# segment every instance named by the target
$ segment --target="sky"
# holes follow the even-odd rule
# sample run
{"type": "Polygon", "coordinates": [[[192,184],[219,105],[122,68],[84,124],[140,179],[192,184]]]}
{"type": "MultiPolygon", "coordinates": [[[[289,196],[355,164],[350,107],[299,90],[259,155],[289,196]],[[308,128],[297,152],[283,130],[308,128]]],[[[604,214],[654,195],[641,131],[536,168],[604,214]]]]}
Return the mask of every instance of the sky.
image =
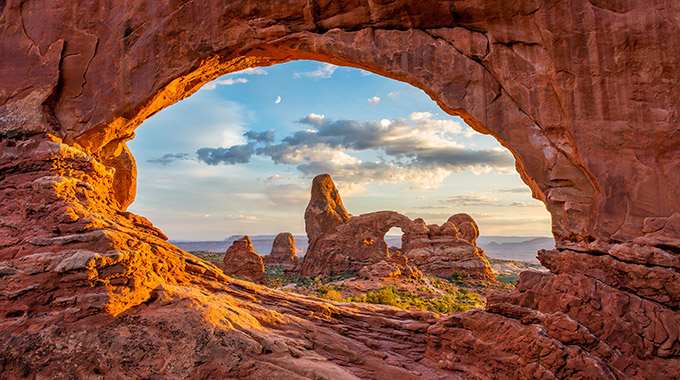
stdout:
{"type": "Polygon", "coordinates": [[[541,202],[531,198],[531,192],[515,171],[513,156],[492,137],[478,133],[467,126],[462,119],[446,114],[422,91],[412,86],[361,70],[311,61],[296,61],[264,68],[255,68],[227,75],[205,85],[190,97],[167,108],[148,119],[136,131],[136,137],[128,143],[138,165],[138,183],[136,201],[127,210],[147,217],[172,240],[221,240],[232,235],[267,235],[285,232],[304,235],[304,211],[308,201],[313,177],[324,172],[331,175],[339,190],[348,213],[356,215],[381,210],[395,210],[413,219],[420,217],[428,223],[442,224],[454,213],[467,212],[477,221],[482,235],[520,236],[550,236],[550,216],[541,202]]]}

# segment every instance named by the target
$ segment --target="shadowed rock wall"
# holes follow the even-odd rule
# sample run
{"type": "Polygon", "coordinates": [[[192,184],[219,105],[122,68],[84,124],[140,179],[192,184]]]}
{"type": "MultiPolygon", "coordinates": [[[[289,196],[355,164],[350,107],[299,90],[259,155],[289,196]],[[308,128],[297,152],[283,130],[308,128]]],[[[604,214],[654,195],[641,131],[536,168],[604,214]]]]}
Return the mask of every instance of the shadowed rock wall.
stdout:
{"type": "Polygon", "coordinates": [[[680,39],[677,1],[606,0],[532,1],[270,1],[266,2],[152,1],[68,1],[56,2],[0,0],[0,307],[2,311],[0,353],[2,374],[10,377],[119,376],[196,377],[233,375],[258,378],[284,373],[299,377],[358,378],[543,378],[577,376],[588,378],[671,378],[680,372],[678,335],[680,291],[680,168],[678,116],[680,39]],[[144,119],[194,92],[212,78],[244,68],[274,64],[296,59],[311,59],[361,68],[423,88],[447,113],[460,115],[476,130],[493,135],[514,154],[518,173],[551,213],[557,248],[538,255],[551,274],[524,273],[512,295],[491,299],[486,309],[436,319],[429,314],[398,312],[386,307],[336,305],[290,296],[225,278],[219,270],[173,247],[146,219],[124,211],[134,198],[135,167],[125,143],[144,119]],[[179,335],[183,346],[175,350],[179,335]]]}

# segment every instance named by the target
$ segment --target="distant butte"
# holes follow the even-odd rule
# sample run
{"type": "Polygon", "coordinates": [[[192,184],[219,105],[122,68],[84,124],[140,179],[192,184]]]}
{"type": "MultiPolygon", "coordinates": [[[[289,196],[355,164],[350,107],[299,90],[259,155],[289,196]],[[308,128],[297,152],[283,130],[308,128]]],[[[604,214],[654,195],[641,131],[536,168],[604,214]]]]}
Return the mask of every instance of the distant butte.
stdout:
{"type": "MultiPolygon", "coordinates": [[[[113,378],[366,379],[676,379],[680,370],[680,64],[680,22],[676,0],[502,1],[498,0],[416,1],[172,1],[4,0],[0,2],[0,339],[0,372],[7,379],[113,378]],[[334,303],[293,295],[225,276],[220,269],[175,247],[148,221],[125,211],[135,197],[136,165],[126,146],[143,120],[192,94],[213,79],[235,71],[302,59],[354,67],[410,84],[424,91],[447,113],[462,117],[473,129],[493,136],[514,155],[518,175],[550,212],[555,249],[537,253],[549,273],[523,272],[511,293],[488,298],[486,309],[446,315],[399,310],[386,306],[334,303]]],[[[308,236],[337,227],[371,232],[334,206],[308,236]]],[[[375,250],[366,248],[359,257],[373,263],[375,250]]],[[[470,229],[451,222],[469,243],[470,229]]],[[[373,216],[378,220],[404,220],[390,213],[373,216]]]]}
{"type": "Polygon", "coordinates": [[[275,265],[287,267],[294,267],[299,264],[299,259],[296,255],[295,239],[291,233],[286,232],[282,232],[275,237],[270,254],[262,258],[265,266],[273,266],[275,265]]]}

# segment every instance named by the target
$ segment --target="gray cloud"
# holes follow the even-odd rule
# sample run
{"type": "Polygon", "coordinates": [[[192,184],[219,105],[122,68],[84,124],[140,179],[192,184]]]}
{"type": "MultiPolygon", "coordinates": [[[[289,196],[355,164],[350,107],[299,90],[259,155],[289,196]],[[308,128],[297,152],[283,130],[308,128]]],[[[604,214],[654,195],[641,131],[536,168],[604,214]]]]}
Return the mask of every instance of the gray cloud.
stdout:
{"type": "Polygon", "coordinates": [[[461,134],[466,133],[458,123],[442,120],[419,119],[413,118],[411,123],[404,119],[377,121],[341,120],[333,121],[319,115],[311,114],[299,120],[300,123],[314,127],[314,130],[298,131],[284,138],[281,143],[258,150],[258,154],[268,155],[277,163],[295,163],[289,159],[303,146],[308,147],[325,146],[338,149],[359,151],[368,150],[382,150],[387,155],[399,159],[408,159],[408,166],[442,166],[455,170],[462,170],[469,166],[512,167],[514,163],[512,156],[506,151],[493,149],[483,150],[470,150],[459,144],[454,143],[441,147],[433,146],[432,135],[435,132],[457,133],[461,134]]]}
{"type": "Polygon", "coordinates": [[[196,151],[199,160],[204,162],[209,165],[226,164],[232,165],[240,163],[245,163],[249,162],[251,156],[255,153],[254,144],[251,143],[240,145],[235,145],[229,148],[202,148],[196,151]]]}
{"type": "Polygon", "coordinates": [[[509,171],[514,167],[514,161],[510,153],[501,149],[473,150],[454,140],[456,136],[467,137],[472,130],[451,119],[434,119],[430,113],[416,113],[411,114],[408,120],[402,118],[376,121],[346,120],[333,120],[313,113],[301,118],[298,122],[310,128],[292,133],[282,139],[279,144],[274,143],[274,129],[263,132],[248,131],[243,135],[249,140],[247,144],[233,146],[229,148],[200,148],[197,153],[199,160],[214,165],[221,163],[228,164],[247,163],[253,154],[270,157],[277,164],[297,165],[297,170],[309,176],[324,172],[330,173],[338,180],[350,183],[389,182],[409,182],[422,188],[433,188],[439,185],[449,173],[462,171],[469,168],[475,172],[482,172],[494,169],[509,171]],[[349,153],[373,150],[378,154],[378,161],[362,161],[349,153]]]}
{"type": "Polygon", "coordinates": [[[494,199],[481,196],[469,195],[460,195],[451,197],[445,200],[441,200],[440,202],[446,204],[451,204],[461,206],[481,206],[496,205],[497,201],[494,199]]]}
{"type": "Polygon", "coordinates": [[[251,130],[247,131],[242,135],[250,141],[261,143],[266,143],[268,144],[273,142],[275,138],[275,130],[271,129],[264,132],[258,132],[251,130]]]}
{"type": "MultiPolygon", "coordinates": [[[[506,151],[500,151],[491,149],[487,150],[473,150],[449,148],[435,148],[431,149],[418,150],[416,153],[403,153],[407,156],[414,156],[419,163],[424,164],[431,164],[454,168],[458,168],[466,166],[474,166],[478,165],[496,167],[505,167],[513,165],[512,156],[506,151]]],[[[390,154],[390,150],[386,150],[386,154],[390,154]]]]}
{"type": "Polygon", "coordinates": [[[191,155],[187,153],[169,153],[164,155],[160,158],[152,159],[147,160],[147,162],[152,163],[167,165],[175,161],[180,160],[192,159],[191,155]]]}
{"type": "Polygon", "coordinates": [[[508,193],[527,193],[531,192],[530,188],[528,187],[521,187],[517,188],[513,188],[499,189],[495,190],[495,192],[508,193]]]}
{"type": "Polygon", "coordinates": [[[544,205],[540,202],[513,202],[509,204],[509,206],[514,207],[543,207],[544,205]]]}

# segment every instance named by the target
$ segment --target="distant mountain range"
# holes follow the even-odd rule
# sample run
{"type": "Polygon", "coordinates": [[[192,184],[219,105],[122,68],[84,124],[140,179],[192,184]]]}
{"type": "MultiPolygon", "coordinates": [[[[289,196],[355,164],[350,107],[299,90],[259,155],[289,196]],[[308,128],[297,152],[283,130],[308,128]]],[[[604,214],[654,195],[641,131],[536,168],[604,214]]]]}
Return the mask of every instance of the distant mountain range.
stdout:
{"type": "MultiPolygon", "coordinates": [[[[483,249],[488,257],[507,260],[530,262],[537,263],[536,254],[539,249],[554,249],[554,241],[552,237],[501,236],[480,236],[477,240],[478,245],[483,249]]],[[[224,252],[236,240],[246,235],[233,235],[221,241],[180,241],[170,240],[171,243],[186,251],[203,251],[224,252]]],[[[250,237],[255,251],[261,255],[268,255],[271,250],[275,235],[254,235],[250,237]]],[[[303,256],[308,246],[307,236],[303,235],[294,235],[298,256],[303,256]]],[[[401,247],[401,236],[386,236],[385,240],[389,246],[401,247]]]]}
{"type": "Polygon", "coordinates": [[[541,249],[553,249],[555,245],[554,239],[550,237],[500,237],[489,236],[482,238],[478,238],[477,243],[485,252],[488,257],[500,259],[528,262],[538,262],[536,255],[537,251],[541,249]]]}

